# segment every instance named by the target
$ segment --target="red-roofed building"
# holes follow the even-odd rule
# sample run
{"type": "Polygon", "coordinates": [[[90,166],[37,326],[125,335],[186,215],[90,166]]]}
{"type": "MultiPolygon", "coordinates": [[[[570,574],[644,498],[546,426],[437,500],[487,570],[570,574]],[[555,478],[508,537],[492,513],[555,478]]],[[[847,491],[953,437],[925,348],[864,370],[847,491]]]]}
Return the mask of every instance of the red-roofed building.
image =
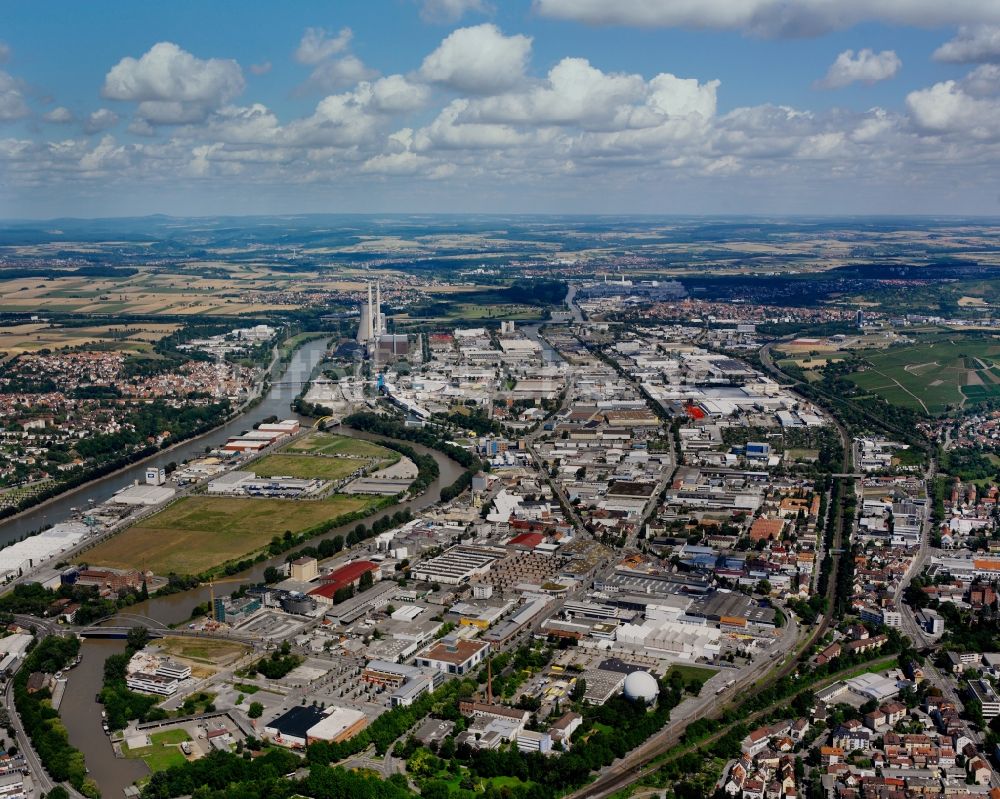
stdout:
{"type": "Polygon", "coordinates": [[[357,586],[363,575],[370,572],[377,581],[379,574],[379,564],[363,560],[353,562],[334,570],[320,578],[321,585],[308,593],[322,603],[332,604],[334,596],[338,590],[352,586],[357,586]]]}
{"type": "Polygon", "coordinates": [[[777,540],[781,538],[781,535],[785,525],[785,521],[781,519],[761,517],[755,520],[752,525],[750,531],[750,537],[752,541],[757,542],[763,540],[773,539],[777,540]]]}
{"type": "Polygon", "coordinates": [[[685,410],[687,414],[691,419],[698,420],[704,419],[706,415],[705,411],[700,407],[694,404],[690,404],[686,406],[685,410]]]}
{"type": "Polygon", "coordinates": [[[544,541],[544,537],[541,533],[533,532],[518,535],[508,541],[506,545],[527,549],[533,549],[544,541]]]}

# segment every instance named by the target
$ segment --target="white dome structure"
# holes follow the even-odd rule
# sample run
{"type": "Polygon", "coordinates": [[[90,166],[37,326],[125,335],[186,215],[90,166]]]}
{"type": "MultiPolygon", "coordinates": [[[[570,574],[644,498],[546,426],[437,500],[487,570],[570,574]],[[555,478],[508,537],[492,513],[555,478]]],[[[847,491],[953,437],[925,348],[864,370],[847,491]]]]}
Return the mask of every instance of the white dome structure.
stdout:
{"type": "Polygon", "coordinates": [[[655,701],[659,692],[659,686],[656,680],[649,672],[640,670],[630,673],[625,680],[623,690],[625,697],[634,701],[641,701],[648,705],[655,701]]]}

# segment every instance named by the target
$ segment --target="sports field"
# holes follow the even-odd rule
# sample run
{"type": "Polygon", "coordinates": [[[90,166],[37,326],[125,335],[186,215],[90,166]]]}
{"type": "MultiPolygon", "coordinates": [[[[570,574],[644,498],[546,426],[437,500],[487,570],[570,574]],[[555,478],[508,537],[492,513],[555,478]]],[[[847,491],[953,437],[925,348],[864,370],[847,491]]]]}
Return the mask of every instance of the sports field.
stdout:
{"type": "Polygon", "coordinates": [[[866,371],[852,373],[849,378],[864,390],[877,394],[891,403],[932,415],[938,415],[962,408],[967,408],[983,400],[1000,397],[1000,341],[984,338],[963,338],[959,336],[933,336],[907,346],[893,347],[881,352],[864,355],[870,366],[866,371]]]}
{"type": "Polygon", "coordinates": [[[318,478],[324,480],[337,480],[347,476],[364,467],[368,461],[357,458],[324,457],[301,454],[274,454],[257,461],[250,467],[257,474],[264,477],[283,476],[307,479],[318,478]]]}
{"type": "Polygon", "coordinates": [[[362,510],[380,501],[375,497],[335,495],[327,499],[312,501],[259,498],[195,496],[185,497],[86,553],[86,561],[92,565],[150,570],[159,575],[174,573],[195,575],[231,560],[241,558],[266,546],[274,536],[280,536],[287,530],[297,533],[319,523],[353,511],[362,510]]]}

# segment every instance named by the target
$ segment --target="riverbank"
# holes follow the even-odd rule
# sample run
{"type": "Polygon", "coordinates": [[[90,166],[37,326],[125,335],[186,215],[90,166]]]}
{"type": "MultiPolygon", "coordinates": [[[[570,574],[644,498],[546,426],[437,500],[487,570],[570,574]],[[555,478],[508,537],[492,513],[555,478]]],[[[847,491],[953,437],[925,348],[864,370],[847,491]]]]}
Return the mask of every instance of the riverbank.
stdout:
{"type": "Polygon", "coordinates": [[[82,485],[69,490],[0,521],[0,544],[5,545],[14,542],[42,528],[68,519],[88,501],[103,502],[135,480],[144,481],[146,466],[166,467],[171,461],[179,462],[203,454],[205,444],[216,437],[220,440],[244,432],[248,416],[291,418],[302,418],[291,410],[291,402],[297,392],[289,384],[304,381],[326,351],[325,336],[308,341],[298,347],[291,362],[287,363],[277,376],[262,385],[262,392],[224,422],[202,433],[174,443],[170,446],[82,485]]]}

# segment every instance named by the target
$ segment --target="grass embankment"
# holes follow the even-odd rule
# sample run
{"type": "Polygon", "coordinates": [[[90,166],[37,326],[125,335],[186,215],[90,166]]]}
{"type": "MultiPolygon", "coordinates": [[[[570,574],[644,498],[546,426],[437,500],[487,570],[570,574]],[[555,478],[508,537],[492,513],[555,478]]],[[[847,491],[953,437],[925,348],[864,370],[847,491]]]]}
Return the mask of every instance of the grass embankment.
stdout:
{"type": "Polygon", "coordinates": [[[294,352],[301,346],[307,342],[319,338],[328,337],[331,335],[326,332],[315,332],[305,332],[299,333],[288,338],[279,345],[278,352],[279,360],[284,361],[289,360],[294,352]]]}
{"type": "Polygon", "coordinates": [[[316,431],[294,441],[285,448],[286,452],[296,452],[320,455],[342,455],[363,458],[379,458],[390,457],[393,453],[381,446],[371,441],[319,431],[316,431]]]}

